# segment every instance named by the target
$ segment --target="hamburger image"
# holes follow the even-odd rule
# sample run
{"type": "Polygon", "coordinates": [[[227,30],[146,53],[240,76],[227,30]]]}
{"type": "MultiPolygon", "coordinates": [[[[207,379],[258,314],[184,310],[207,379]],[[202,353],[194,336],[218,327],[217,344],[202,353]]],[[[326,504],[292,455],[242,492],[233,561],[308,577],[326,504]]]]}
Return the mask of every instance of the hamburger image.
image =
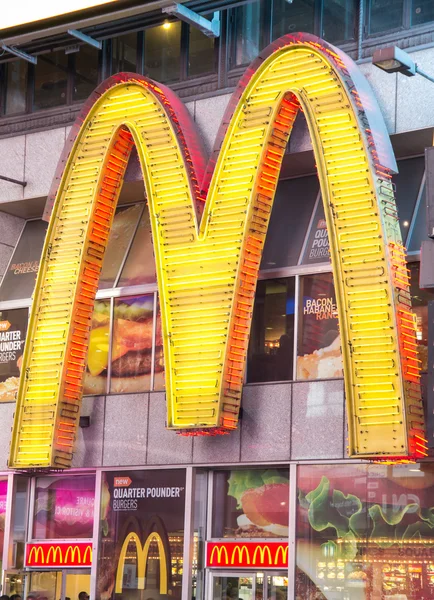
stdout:
{"type": "Polygon", "coordinates": [[[278,470],[255,471],[236,471],[232,472],[228,482],[229,486],[228,494],[237,499],[237,508],[241,510],[241,514],[237,518],[238,529],[236,531],[236,537],[254,538],[287,537],[289,533],[289,484],[288,477],[282,476],[278,470]]]}
{"type": "MultiPolygon", "coordinates": [[[[88,359],[84,382],[84,393],[99,395],[106,393],[106,385],[109,368],[111,373],[110,392],[115,393],[139,392],[150,389],[152,365],[152,356],[153,316],[154,300],[153,295],[147,295],[116,299],[114,306],[113,337],[110,357],[110,307],[107,301],[96,301],[89,340],[88,359]]],[[[155,372],[160,374],[163,370],[163,352],[161,331],[157,331],[155,343],[155,372]]]]}

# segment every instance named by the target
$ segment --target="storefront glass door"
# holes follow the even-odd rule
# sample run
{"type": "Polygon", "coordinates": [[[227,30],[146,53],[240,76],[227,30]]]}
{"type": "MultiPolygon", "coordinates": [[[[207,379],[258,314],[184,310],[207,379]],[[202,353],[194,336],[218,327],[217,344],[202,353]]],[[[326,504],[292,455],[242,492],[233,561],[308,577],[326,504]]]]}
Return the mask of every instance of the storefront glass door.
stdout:
{"type": "Polygon", "coordinates": [[[212,600],[287,600],[288,596],[288,583],[287,572],[264,573],[260,572],[239,572],[227,573],[215,572],[211,574],[212,582],[212,600]]]}
{"type": "Polygon", "coordinates": [[[58,571],[33,571],[26,574],[27,585],[26,596],[30,595],[40,600],[77,600],[78,596],[80,592],[85,592],[90,596],[90,580],[91,578],[89,570],[60,570],[58,571]]]}

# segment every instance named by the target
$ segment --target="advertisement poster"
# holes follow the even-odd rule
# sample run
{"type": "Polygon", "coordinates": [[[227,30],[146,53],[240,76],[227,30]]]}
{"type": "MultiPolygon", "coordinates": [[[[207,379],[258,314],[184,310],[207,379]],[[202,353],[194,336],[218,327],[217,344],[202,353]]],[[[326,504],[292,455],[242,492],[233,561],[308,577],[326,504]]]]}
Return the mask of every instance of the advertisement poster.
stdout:
{"type": "Polygon", "coordinates": [[[342,361],[336,301],[332,273],[326,273],[301,277],[301,290],[302,296],[298,350],[297,363],[297,380],[320,379],[342,377],[342,361]]]}
{"type": "Polygon", "coordinates": [[[382,600],[395,599],[418,600],[434,598],[434,471],[431,465],[311,465],[300,467],[298,475],[297,540],[297,565],[296,598],[305,600],[330,599],[382,600]]]}
{"type": "Polygon", "coordinates": [[[289,498],[289,473],[287,469],[256,469],[248,470],[223,471],[216,472],[214,478],[214,509],[213,538],[288,538],[289,512],[288,504],[289,498]]]}
{"type": "Polygon", "coordinates": [[[320,198],[316,208],[314,217],[311,226],[306,245],[302,260],[302,265],[329,262],[330,262],[329,245],[329,241],[323,203],[322,199],[320,198]]]}
{"type": "Polygon", "coordinates": [[[132,600],[171,598],[180,600],[181,596],[185,503],[185,485],[186,477],[184,469],[183,470],[125,471],[104,473],[101,501],[101,539],[98,558],[97,600],[117,600],[121,598],[132,600]]]}
{"type": "Polygon", "coordinates": [[[22,235],[13,254],[12,259],[5,274],[0,287],[0,301],[4,301],[18,299],[30,298],[33,293],[47,227],[46,221],[37,220],[27,222],[22,235]]]}
{"type": "Polygon", "coordinates": [[[33,539],[92,538],[93,534],[93,523],[95,496],[95,476],[60,477],[59,478],[43,477],[37,479],[35,497],[35,509],[33,521],[33,539]]]}
{"type": "Polygon", "coordinates": [[[17,309],[0,311],[0,402],[14,401],[18,390],[22,359],[23,354],[28,321],[28,308],[23,309],[17,309]]]}

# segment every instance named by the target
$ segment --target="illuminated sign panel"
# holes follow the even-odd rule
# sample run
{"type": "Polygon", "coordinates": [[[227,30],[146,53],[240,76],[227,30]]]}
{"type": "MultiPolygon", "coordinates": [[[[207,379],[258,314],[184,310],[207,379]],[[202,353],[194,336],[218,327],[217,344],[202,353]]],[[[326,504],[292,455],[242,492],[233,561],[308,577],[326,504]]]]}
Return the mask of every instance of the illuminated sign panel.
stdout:
{"type": "Polygon", "coordinates": [[[59,188],[47,205],[52,212],[36,286],[25,351],[12,441],[10,465],[16,467],[70,467],[81,399],[91,315],[109,231],[131,149],[136,145],[147,192],[155,252],[164,344],[168,427],[190,435],[227,433],[237,427],[254,296],[261,256],[284,151],[298,110],[302,106],[312,139],[328,227],[341,336],[349,425],[349,451],[352,456],[399,459],[426,455],[414,324],[405,260],[390,174],[396,166],[381,114],[363,77],[348,57],[312,35],[285,36],[270,46],[247,70],[231,100],[218,135],[214,155],[206,172],[201,147],[185,107],[169,90],[138,75],[120,74],[107,80],[88,101],[71,134],[72,147],[65,151],[55,186],[59,188]],[[206,201],[200,224],[197,217],[206,201]]]}
{"type": "Polygon", "coordinates": [[[241,541],[239,542],[208,542],[206,550],[206,566],[216,568],[288,568],[288,542],[249,542],[241,541]]]}
{"type": "Polygon", "coordinates": [[[74,542],[70,543],[60,542],[55,542],[51,543],[30,543],[26,544],[25,562],[25,567],[42,567],[46,568],[61,567],[89,567],[92,563],[92,543],[74,542]]]}
{"type": "Polygon", "coordinates": [[[168,562],[165,547],[161,536],[156,532],[152,532],[147,538],[143,546],[140,541],[140,539],[136,533],[132,533],[127,536],[122,546],[119,559],[116,576],[115,593],[121,594],[123,586],[123,572],[128,548],[131,544],[135,544],[135,550],[137,554],[137,589],[145,589],[146,573],[147,564],[151,543],[154,542],[157,544],[159,556],[160,594],[165,596],[168,592],[168,562]]]}

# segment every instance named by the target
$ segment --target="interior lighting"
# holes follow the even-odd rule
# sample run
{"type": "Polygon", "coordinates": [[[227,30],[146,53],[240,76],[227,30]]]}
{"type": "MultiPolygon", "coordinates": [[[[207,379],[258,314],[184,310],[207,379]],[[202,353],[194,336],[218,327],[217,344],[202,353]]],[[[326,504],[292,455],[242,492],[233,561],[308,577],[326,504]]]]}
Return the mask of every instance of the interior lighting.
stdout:
{"type": "Polygon", "coordinates": [[[163,29],[168,30],[171,28],[171,23],[169,21],[165,21],[163,24],[163,29]]]}

